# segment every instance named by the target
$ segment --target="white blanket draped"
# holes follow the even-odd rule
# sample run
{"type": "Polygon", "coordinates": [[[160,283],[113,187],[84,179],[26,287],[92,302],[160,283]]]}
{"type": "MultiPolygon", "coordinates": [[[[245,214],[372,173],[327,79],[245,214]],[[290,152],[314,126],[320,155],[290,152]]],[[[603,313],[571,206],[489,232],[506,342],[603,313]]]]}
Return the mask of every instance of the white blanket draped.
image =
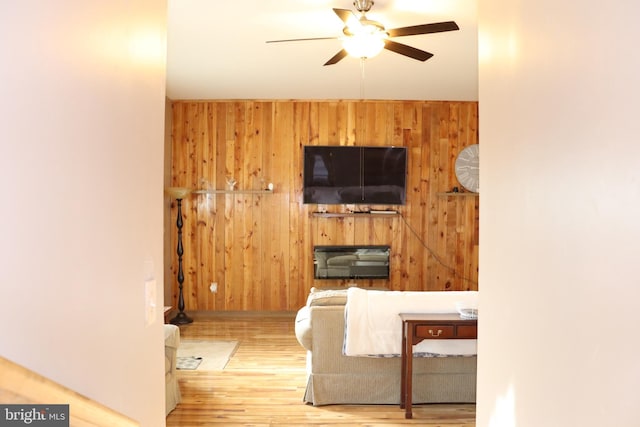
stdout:
{"type": "MultiPolygon", "coordinates": [[[[396,356],[401,354],[402,324],[398,313],[458,313],[457,304],[465,308],[477,308],[478,291],[426,291],[422,292],[402,291],[383,291],[367,290],[353,287],[348,289],[348,295],[345,310],[345,331],[344,354],[348,356],[396,356]]],[[[477,340],[463,340],[449,339],[447,340],[424,340],[414,347],[414,354],[423,353],[430,353],[438,355],[477,355],[477,340]]]]}

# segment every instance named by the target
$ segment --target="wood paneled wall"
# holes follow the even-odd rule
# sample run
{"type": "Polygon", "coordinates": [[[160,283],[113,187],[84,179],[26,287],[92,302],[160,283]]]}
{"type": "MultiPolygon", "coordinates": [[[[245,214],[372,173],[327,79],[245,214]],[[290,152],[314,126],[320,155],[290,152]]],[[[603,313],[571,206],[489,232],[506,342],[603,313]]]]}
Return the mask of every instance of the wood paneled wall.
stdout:
{"type": "MultiPolygon", "coordinates": [[[[359,287],[382,286],[395,290],[476,290],[478,274],[478,197],[454,197],[441,194],[458,185],[454,172],[454,162],[461,148],[478,142],[478,102],[384,101],[177,101],[173,102],[171,185],[199,189],[225,189],[227,177],[234,177],[238,190],[260,190],[270,182],[274,184],[274,194],[193,194],[183,200],[184,292],[186,310],[271,311],[295,310],[302,306],[311,287],[346,286],[350,281],[313,280],[312,246],[323,244],[390,244],[392,253],[390,280],[357,280],[359,287]],[[400,216],[325,218],[313,216],[318,206],[302,204],[302,149],[306,145],[391,145],[408,147],[407,205],[397,207],[400,216]],[[212,293],[208,288],[213,281],[218,283],[218,293],[212,293]]],[[[177,306],[177,256],[174,249],[172,257],[173,306],[177,306]]],[[[347,207],[328,205],[328,212],[346,212],[347,207]]],[[[176,229],[171,231],[171,247],[176,248],[176,229]]],[[[176,204],[171,204],[172,224],[175,224],[176,204]]],[[[380,205],[357,208],[385,208],[380,205]]]]}

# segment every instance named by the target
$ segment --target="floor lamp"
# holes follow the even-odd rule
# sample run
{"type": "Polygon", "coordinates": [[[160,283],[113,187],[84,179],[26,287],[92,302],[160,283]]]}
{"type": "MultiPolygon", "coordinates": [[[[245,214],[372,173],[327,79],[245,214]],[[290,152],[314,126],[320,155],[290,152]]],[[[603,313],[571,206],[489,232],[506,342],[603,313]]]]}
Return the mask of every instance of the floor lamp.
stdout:
{"type": "Polygon", "coordinates": [[[168,195],[177,200],[177,218],[176,222],[177,230],[177,244],[178,266],[177,279],[179,286],[179,290],[178,307],[179,311],[174,318],[169,321],[173,324],[178,325],[188,324],[194,321],[184,312],[185,305],[183,294],[183,287],[184,277],[182,263],[183,248],[182,239],[182,230],[183,222],[181,208],[182,199],[191,193],[191,189],[180,187],[171,187],[166,190],[168,195]]]}

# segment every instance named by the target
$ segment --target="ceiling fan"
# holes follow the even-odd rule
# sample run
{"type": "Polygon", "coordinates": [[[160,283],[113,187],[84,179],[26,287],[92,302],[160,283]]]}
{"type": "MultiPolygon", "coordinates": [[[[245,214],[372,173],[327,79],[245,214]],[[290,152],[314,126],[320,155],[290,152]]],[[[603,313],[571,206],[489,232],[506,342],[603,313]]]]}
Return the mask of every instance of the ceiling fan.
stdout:
{"type": "Polygon", "coordinates": [[[329,37],[307,38],[266,41],[270,43],[315,40],[341,39],[343,43],[343,48],[325,63],[324,66],[335,64],[348,55],[360,58],[370,58],[378,54],[383,48],[419,61],[425,61],[433,56],[433,54],[413,47],[390,40],[389,38],[459,30],[458,25],[453,21],[449,21],[404,27],[387,30],[381,23],[367,19],[366,14],[375,3],[371,0],[356,0],[352,3],[360,14],[359,19],[352,10],[333,8],[334,13],[345,23],[342,37],[329,37]]]}

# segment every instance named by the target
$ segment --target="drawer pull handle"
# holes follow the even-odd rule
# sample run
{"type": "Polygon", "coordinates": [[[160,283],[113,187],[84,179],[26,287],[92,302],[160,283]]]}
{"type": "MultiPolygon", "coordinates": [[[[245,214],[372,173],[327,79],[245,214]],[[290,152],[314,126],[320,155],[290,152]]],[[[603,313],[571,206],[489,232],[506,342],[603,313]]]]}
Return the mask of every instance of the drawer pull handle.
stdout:
{"type": "Polygon", "coordinates": [[[438,337],[442,334],[443,330],[439,329],[438,331],[437,329],[437,333],[433,333],[435,332],[431,329],[428,330],[429,334],[433,337],[438,337]]]}

